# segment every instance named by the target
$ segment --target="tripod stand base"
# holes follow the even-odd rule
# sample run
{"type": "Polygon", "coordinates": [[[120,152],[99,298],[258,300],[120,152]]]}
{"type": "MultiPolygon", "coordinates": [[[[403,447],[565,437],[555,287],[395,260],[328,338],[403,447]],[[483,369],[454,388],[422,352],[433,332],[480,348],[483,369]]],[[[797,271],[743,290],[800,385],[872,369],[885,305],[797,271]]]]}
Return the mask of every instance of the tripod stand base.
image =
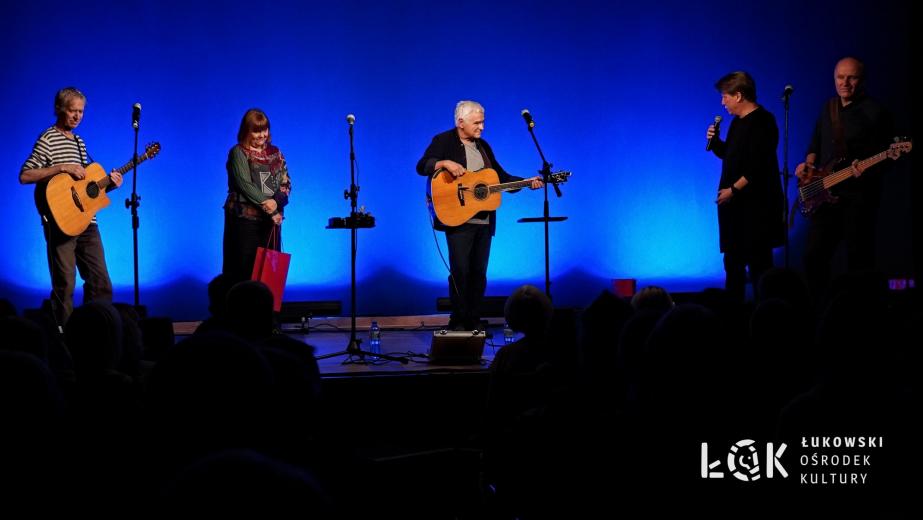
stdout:
{"type": "Polygon", "coordinates": [[[361,361],[352,361],[356,363],[365,362],[366,357],[378,358],[390,361],[396,361],[406,365],[409,361],[406,357],[377,353],[361,350],[360,346],[361,342],[358,338],[352,337],[348,344],[346,350],[314,357],[316,360],[320,360],[340,356],[357,356],[361,358],[361,361]]]}

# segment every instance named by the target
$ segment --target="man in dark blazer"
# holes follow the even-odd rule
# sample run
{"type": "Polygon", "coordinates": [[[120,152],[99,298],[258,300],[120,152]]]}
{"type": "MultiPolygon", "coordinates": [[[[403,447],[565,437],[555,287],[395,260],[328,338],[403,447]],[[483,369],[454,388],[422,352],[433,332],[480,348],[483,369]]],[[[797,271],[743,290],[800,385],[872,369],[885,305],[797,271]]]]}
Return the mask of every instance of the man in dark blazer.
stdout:
{"type": "MultiPolygon", "coordinates": [[[[496,211],[478,213],[461,226],[449,227],[435,219],[435,229],[445,232],[448,246],[450,267],[449,290],[452,306],[449,328],[457,330],[472,330],[478,327],[480,319],[480,306],[487,284],[486,275],[492,238],[496,227],[496,211]]],[[[455,177],[459,177],[470,171],[490,168],[496,171],[502,184],[523,179],[507,173],[497,161],[489,144],[481,138],[484,127],[484,109],[479,103],[472,101],[460,101],[455,108],[455,128],[435,135],[416,167],[418,174],[430,177],[441,171],[446,171],[455,177]]],[[[535,176],[530,188],[535,189],[543,186],[541,179],[535,176]]]]}

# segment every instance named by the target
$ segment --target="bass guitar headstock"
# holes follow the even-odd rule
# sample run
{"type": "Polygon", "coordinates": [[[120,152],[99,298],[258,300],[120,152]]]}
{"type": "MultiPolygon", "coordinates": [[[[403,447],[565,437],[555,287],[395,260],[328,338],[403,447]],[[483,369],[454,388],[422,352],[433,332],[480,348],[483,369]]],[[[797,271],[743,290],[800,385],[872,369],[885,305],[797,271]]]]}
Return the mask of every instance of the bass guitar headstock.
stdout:
{"type": "Polygon", "coordinates": [[[901,154],[910,152],[912,149],[912,141],[906,137],[894,137],[894,143],[890,145],[887,155],[891,159],[897,159],[901,154]]]}

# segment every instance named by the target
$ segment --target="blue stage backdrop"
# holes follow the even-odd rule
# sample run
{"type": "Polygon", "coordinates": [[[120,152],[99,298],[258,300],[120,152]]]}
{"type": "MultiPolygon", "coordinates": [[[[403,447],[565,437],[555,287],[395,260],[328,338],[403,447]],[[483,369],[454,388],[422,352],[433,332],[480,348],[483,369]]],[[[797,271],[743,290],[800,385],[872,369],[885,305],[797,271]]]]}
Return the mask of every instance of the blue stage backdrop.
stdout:
{"type": "MultiPolygon", "coordinates": [[[[377,218],[377,228],[360,231],[357,273],[360,314],[433,313],[436,298],[446,294],[446,270],[437,250],[424,201],[424,181],[413,168],[434,134],[452,127],[454,104],[461,99],[476,99],[486,107],[486,136],[506,170],[528,177],[542,165],[519,112],[530,108],[542,148],[555,168],[574,172],[560,199],[551,194],[551,213],[570,217],[550,231],[553,291],[557,305],[585,305],[614,278],[634,278],[679,292],[724,284],[714,200],[721,162],[703,150],[706,125],[723,110],[713,83],[726,72],[744,68],[757,80],[758,100],[783,123],[781,93],[785,84],[793,84],[790,169],[800,160],[822,100],[834,94],[832,68],[840,56],[854,53],[867,61],[870,90],[896,111],[899,125],[907,121],[900,109],[909,99],[909,2],[729,2],[481,1],[446,3],[419,0],[312,2],[83,1],[74,3],[35,0],[8,5],[2,23],[5,123],[0,130],[7,227],[0,257],[1,293],[21,308],[39,306],[49,287],[43,240],[30,186],[19,186],[16,176],[38,133],[53,123],[52,102],[56,88],[74,84],[88,96],[85,119],[79,129],[94,159],[110,169],[129,161],[132,151],[131,106],[142,103],[140,142],[160,141],[162,154],[139,167],[141,300],[153,313],[194,320],[206,316],[206,283],[221,270],[222,206],[226,191],[225,161],[245,109],[259,106],[270,116],[273,140],[286,154],[294,185],[283,233],[285,249],[293,255],[286,300],[341,299],[349,312],[349,233],[324,229],[328,218],[349,213],[343,191],[349,184],[347,113],[356,114],[355,139],[361,189],[359,202],[377,218]]],[[[488,295],[503,295],[521,283],[544,284],[542,226],[516,223],[517,218],[542,214],[542,193],[527,191],[504,197],[490,263],[488,295]]],[[[118,299],[131,302],[133,277],[131,218],[123,203],[130,192],[131,176],[98,218],[118,299]]],[[[909,271],[909,245],[894,244],[880,254],[891,272],[909,271]]],[[[792,265],[799,268],[802,223],[792,233],[792,265]]],[[[898,216],[910,203],[898,196],[891,205],[898,216]]]]}

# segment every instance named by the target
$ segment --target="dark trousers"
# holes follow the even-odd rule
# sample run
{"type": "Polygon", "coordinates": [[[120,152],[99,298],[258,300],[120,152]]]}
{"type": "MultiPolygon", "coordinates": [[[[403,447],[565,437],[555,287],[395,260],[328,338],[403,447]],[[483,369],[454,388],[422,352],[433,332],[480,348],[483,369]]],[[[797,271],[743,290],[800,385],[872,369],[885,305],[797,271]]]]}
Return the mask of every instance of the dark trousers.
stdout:
{"type": "Polygon", "coordinates": [[[753,288],[754,296],[758,296],[758,282],[763,273],[773,267],[772,248],[768,247],[757,251],[743,252],[725,252],[724,257],[724,266],[726,274],[726,280],[725,289],[733,301],[742,303],[745,299],[747,278],[748,272],[753,288]]]}
{"type": "Polygon", "coordinates": [[[812,216],[809,227],[803,260],[807,282],[812,295],[816,302],[821,303],[826,300],[828,285],[830,280],[832,260],[840,243],[845,242],[848,272],[856,272],[872,270],[875,266],[875,229],[877,212],[875,207],[855,201],[842,199],[841,203],[822,207],[812,216]]]}
{"type": "Polygon", "coordinates": [[[483,299],[487,283],[486,276],[492,238],[489,225],[473,224],[464,224],[457,227],[446,230],[451,275],[449,279],[449,292],[453,310],[450,319],[450,327],[461,326],[472,330],[480,321],[480,306],[483,299]]]}
{"type": "Polygon", "coordinates": [[[274,226],[270,219],[251,220],[237,216],[229,212],[225,212],[225,222],[223,242],[223,274],[228,278],[231,285],[251,278],[252,273],[258,247],[268,247],[275,250],[281,250],[281,226],[276,232],[271,244],[269,244],[270,233],[274,226]]]}
{"type": "Polygon", "coordinates": [[[84,282],[84,290],[83,303],[98,300],[112,302],[112,286],[106,264],[102,241],[97,224],[90,224],[86,230],[75,238],[61,232],[53,222],[44,223],[44,229],[48,251],[48,259],[52,282],[51,301],[57,323],[63,326],[73,311],[73,296],[78,270],[84,282]]]}

